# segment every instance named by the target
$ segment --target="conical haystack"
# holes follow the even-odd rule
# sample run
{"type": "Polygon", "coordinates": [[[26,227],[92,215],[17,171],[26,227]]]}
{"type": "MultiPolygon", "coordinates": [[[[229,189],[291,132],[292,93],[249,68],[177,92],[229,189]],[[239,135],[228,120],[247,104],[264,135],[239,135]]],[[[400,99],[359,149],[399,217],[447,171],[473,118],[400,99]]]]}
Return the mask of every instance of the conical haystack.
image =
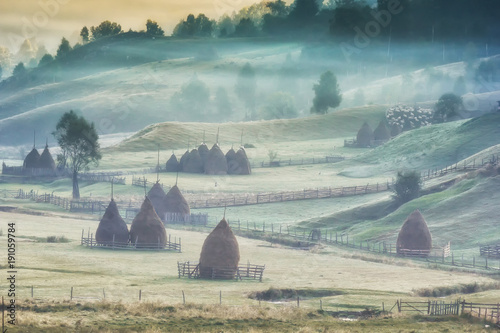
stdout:
{"type": "Polygon", "coordinates": [[[389,130],[385,124],[385,122],[384,121],[380,121],[379,125],[377,127],[374,131],[373,133],[373,137],[375,141],[383,142],[388,141],[391,137],[390,131],[389,130]]]}
{"type": "Polygon", "coordinates": [[[399,233],[396,246],[398,254],[411,254],[410,250],[422,250],[424,255],[430,251],[432,247],[432,237],[425,220],[419,211],[415,210],[412,214],[410,214],[404,223],[399,233]]]}
{"type": "Polygon", "coordinates": [[[38,166],[38,162],[40,158],[40,155],[36,148],[33,148],[31,152],[25,157],[23,164],[23,168],[27,169],[30,168],[37,168],[38,166]]]}
{"type": "Polygon", "coordinates": [[[369,147],[371,144],[372,139],[373,141],[373,132],[371,128],[368,124],[369,123],[365,122],[358,132],[357,135],[357,146],[360,147],[369,147]]]}
{"type": "Polygon", "coordinates": [[[200,257],[199,265],[200,277],[205,278],[230,279],[234,278],[240,258],[238,242],[224,217],[217,226],[207,237],[203,245],[200,257]]]}
{"type": "Polygon", "coordinates": [[[171,213],[180,214],[185,216],[190,214],[190,208],[188,203],[180,191],[177,185],[174,185],[166,195],[164,201],[164,205],[166,213],[171,213]]]}
{"type": "Polygon", "coordinates": [[[251,169],[249,161],[245,151],[244,148],[241,147],[236,154],[236,161],[238,162],[240,169],[238,174],[243,175],[247,175],[251,174],[251,169]]]}
{"type": "Polygon", "coordinates": [[[209,175],[223,175],[227,174],[228,168],[226,158],[224,154],[220,148],[218,144],[214,144],[207,157],[205,164],[205,173],[209,175]]]}
{"type": "Polygon", "coordinates": [[[166,163],[166,172],[176,172],[180,171],[179,168],[179,163],[175,154],[172,154],[168,161],[166,163]]]}
{"type": "Polygon", "coordinates": [[[125,222],[120,215],[116,204],[114,200],[112,199],[107,208],[100,222],[95,234],[96,242],[100,244],[107,245],[120,245],[125,246],[129,241],[129,233],[128,228],[125,222]]]}
{"type": "Polygon", "coordinates": [[[148,193],[147,196],[150,200],[158,216],[162,220],[166,219],[165,218],[166,209],[165,204],[165,199],[166,195],[161,185],[157,182],[153,186],[148,193]]]}
{"type": "Polygon", "coordinates": [[[209,153],[209,150],[206,144],[204,143],[203,143],[198,147],[198,151],[202,159],[203,164],[205,163],[209,153]]]}
{"type": "Polygon", "coordinates": [[[131,226],[130,233],[130,242],[140,248],[163,248],[166,243],[166,231],[164,225],[156,213],[150,200],[147,196],[141,207],[140,211],[134,219],[131,226]]]}
{"type": "Polygon", "coordinates": [[[236,153],[232,147],[226,154],[225,156],[227,164],[227,169],[228,167],[227,173],[230,174],[238,174],[239,165],[237,161],[236,160],[236,153]]]}
{"type": "Polygon", "coordinates": [[[180,160],[179,163],[178,170],[184,172],[185,165],[186,165],[189,158],[189,151],[187,150],[183,155],[180,160]]]}
{"type": "Polygon", "coordinates": [[[187,157],[186,161],[183,165],[183,171],[189,173],[203,173],[203,164],[202,159],[197,149],[193,149],[189,154],[187,157]]]}
{"type": "Polygon", "coordinates": [[[402,129],[398,124],[394,123],[391,127],[391,133],[390,131],[391,137],[395,137],[399,135],[402,131],[402,129]]]}

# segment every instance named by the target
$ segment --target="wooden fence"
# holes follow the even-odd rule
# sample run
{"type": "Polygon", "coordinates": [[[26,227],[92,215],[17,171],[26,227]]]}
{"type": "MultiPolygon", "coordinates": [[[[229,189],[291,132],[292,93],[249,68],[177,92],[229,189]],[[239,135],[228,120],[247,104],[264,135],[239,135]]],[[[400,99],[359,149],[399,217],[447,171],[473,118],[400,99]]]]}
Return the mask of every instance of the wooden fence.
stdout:
{"type": "Polygon", "coordinates": [[[88,232],[87,238],[84,234],[84,230],[82,230],[81,245],[91,248],[95,248],[115,250],[120,250],[149,251],[153,250],[158,251],[170,251],[181,252],[181,238],[174,237],[174,240],[172,240],[170,233],[167,238],[166,242],[164,246],[161,245],[159,241],[156,243],[146,244],[142,243],[138,244],[137,241],[124,243],[120,242],[115,242],[114,239],[110,242],[97,242],[92,233],[88,232]]]}
{"type": "MultiPolygon", "coordinates": [[[[248,279],[253,280],[258,280],[262,283],[263,273],[265,269],[265,265],[255,265],[248,263],[247,265],[239,266],[235,269],[236,268],[220,267],[211,267],[211,279],[218,279],[222,277],[232,277],[238,280],[248,279]]],[[[189,261],[185,262],[178,262],[178,277],[196,278],[200,278],[200,273],[199,262],[194,262],[189,261]]]]}
{"type": "Polygon", "coordinates": [[[484,256],[490,258],[500,258],[500,244],[497,244],[493,245],[486,245],[480,246],[480,256],[484,256]]]}
{"type": "Polygon", "coordinates": [[[94,183],[101,182],[112,182],[115,184],[120,184],[125,185],[126,183],[126,179],[121,172],[97,172],[95,173],[81,173],[78,175],[78,179],[82,181],[90,182],[94,183]]]}
{"type": "Polygon", "coordinates": [[[286,166],[305,165],[323,164],[332,163],[336,163],[345,160],[345,157],[338,155],[333,156],[327,156],[319,158],[314,158],[316,157],[311,158],[293,159],[284,160],[280,159],[279,160],[256,162],[251,162],[250,165],[252,169],[259,168],[282,167],[286,166]]]}
{"type": "Polygon", "coordinates": [[[462,314],[467,313],[474,317],[480,318],[491,322],[497,325],[500,325],[500,303],[494,304],[470,303],[466,303],[464,300],[461,305],[462,305],[462,314]]]}

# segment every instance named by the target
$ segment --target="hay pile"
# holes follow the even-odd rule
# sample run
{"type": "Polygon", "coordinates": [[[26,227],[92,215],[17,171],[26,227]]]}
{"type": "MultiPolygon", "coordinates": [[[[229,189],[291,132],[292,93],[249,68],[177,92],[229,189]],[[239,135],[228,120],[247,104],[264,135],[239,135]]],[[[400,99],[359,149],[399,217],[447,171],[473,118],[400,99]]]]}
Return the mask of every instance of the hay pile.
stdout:
{"type": "Polygon", "coordinates": [[[419,250],[430,251],[432,247],[432,237],[425,220],[419,210],[415,210],[412,214],[410,214],[404,223],[399,233],[396,245],[398,254],[404,254],[404,250],[419,250]]]}
{"type": "Polygon", "coordinates": [[[203,245],[200,257],[199,266],[200,276],[202,278],[233,279],[236,272],[240,258],[239,247],[237,240],[227,222],[227,221],[223,218],[213,231],[208,235],[203,245]],[[222,268],[225,270],[213,276],[213,268],[222,268]]]}
{"type": "Polygon", "coordinates": [[[224,154],[220,148],[218,144],[214,144],[207,157],[205,164],[205,173],[209,175],[223,175],[227,174],[228,168],[226,158],[224,154]]]}
{"type": "Polygon", "coordinates": [[[186,215],[190,215],[190,208],[188,203],[180,191],[177,185],[174,185],[166,195],[164,199],[164,203],[165,211],[169,213],[176,213],[186,215]]]}
{"type": "Polygon", "coordinates": [[[373,139],[377,141],[387,141],[391,138],[391,134],[384,121],[380,121],[380,122],[376,129],[374,130],[373,135],[373,139]]]}
{"type": "Polygon", "coordinates": [[[373,132],[371,128],[368,124],[369,123],[365,122],[358,132],[357,135],[357,146],[360,147],[369,147],[373,138],[373,132]]]}
{"type": "Polygon", "coordinates": [[[250,175],[251,173],[251,169],[249,161],[246,153],[243,147],[241,147],[236,154],[236,160],[238,163],[240,168],[239,173],[241,175],[250,175]]]}
{"type": "Polygon", "coordinates": [[[201,158],[202,158],[203,165],[204,165],[207,159],[209,152],[208,146],[204,143],[202,143],[198,148],[198,153],[199,153],[201,158]]]}
{"type": "Polygon", "coordinates": [[[180,160],[179,162],[178,171],[184,171],[184,168],[189,158],[189,151],[187,150],[183,155],[180,160]]]}
{"type": "Polygon", "coordinates": [[[201,157],[197,149],[193,149],[189,154],[186,159],[186,160],[182,165],[182,171],[186,172],[187,173],[203,173],[204,168],[203,167],[203,162],[201,157]]]}
{"type": "Polygon", "coordinates": [[[120,215],[116,204],[114,200],[112,199],[107,208],[97,228],[95,237],[97,243],[105,245],[109,245],[113,244],[113,235],[115,244],[124,245],[129,242],[129,232],[127,226],[125,222],[120,215]]]}
{"type": "Polygon", "coordinates": [[[157,215],[149,198],[146,197],[141,207],[140,211],[134,219],[131,226],[130,233],[130,239],[131,243],[136,245],[139,248],[163,248],[166,243],[166,231],[163,223],[157,215]]]}
{"type": "Polygon", "coordinates": [[[46,145],[44,150],[39,158],[37,167],[43,169],[52,170],[52,171],[56,169],[56,165],[52,157],[48,148],[48,145],[46,145]]]}
{"type": "Polygon", "coordinates": [[[227,164],[227,173],[230,174],[238,174],[239,165],[237,161],[236,160],[236,153],[232,147],[226,154],[225,156],[227,164]]]}
{"type": "Polygon", "coordinates": [[[172,154],[168,161],[166,163],[166,172],[176,172],[180,171],[179,168],[179,163],[175,154],[172,154]]]}
{"type": "Polygon", "coordinates": [[[157,182],[153,186],[148,193],[147,196],[150,200],[155,210],[155,211],[162,221],[163,220],[165,219],[166,208],[165,205],[165,199],[166,195],[161,185],[157,182]]]}
{"type": "Polygon", "coordinates": [[[40,158],[40,154],[39,153],[35,147],[34,146],[32,150],[25,158],[23,164],[23,168],[27,169],[28,168],[36,168],[38,167],[38,163],[40,158]]]}

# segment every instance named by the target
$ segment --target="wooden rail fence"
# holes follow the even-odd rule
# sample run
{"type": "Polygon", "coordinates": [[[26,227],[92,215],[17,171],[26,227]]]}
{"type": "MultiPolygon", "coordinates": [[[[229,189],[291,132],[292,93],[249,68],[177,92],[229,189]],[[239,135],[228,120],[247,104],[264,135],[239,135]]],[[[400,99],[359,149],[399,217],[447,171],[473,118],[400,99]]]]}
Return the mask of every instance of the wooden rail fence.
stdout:
{"type": "Polygon", "coordinates": [[[82,230],[81,245],[91,248],[94,248],[116,250],[124,250],[145,251],[149,251],[153,250],[158,251],[170,251],[181,252],[181,238],[174,237],[173,241],[170,233],[168,236],[164,247],[159,243],[143,244],[145,243],[137,244],[137,240],[134,242],[129,242],[125,243],[121,242],[115,242],[114,239],[110,242],[97,242],[92,233],[88,232],[87,238],[84,234],[84,230],[82,230]]]}
{"type": "MultiPolygon", "coordinates": [[[[262,283],[263,273],[265,269],[265,265],[256,265],[248,263],[247,265],[238,266],[237,268],[219,267],[215,267],[211,268],[211,279],[217,279],[221,277],[225,277],[229,276],[233,277],[238,280],[248,279],[253,280],[258,280],[262,283]]],[[[196,278],[200,278],[199,262],[186,261],[188,262],[178,262],[178,277],[196,278]]]]}

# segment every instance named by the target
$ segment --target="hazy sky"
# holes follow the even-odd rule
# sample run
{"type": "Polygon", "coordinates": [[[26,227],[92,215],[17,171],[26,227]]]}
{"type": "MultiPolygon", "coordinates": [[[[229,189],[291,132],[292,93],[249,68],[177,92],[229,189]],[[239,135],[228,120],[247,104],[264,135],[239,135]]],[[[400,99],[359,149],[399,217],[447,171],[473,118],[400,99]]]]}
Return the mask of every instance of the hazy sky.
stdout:
{"type": "Polygon", "coordinates": [[[196,14],[204,13],[211,18],[216,18],[225,13],[231,13],[259,1],[257,0],[186,0],[182,1],[166,0],[13,0],[0,0],[0,45],[5,46],[15,53],[24,39],[33,37],[46,46],[49,51],[53,52],[63,36],[69,39],[72,43],[76,42],[80,29],[84,26],[94,26],[105,20],[109,20],[121,24],[123,30],[140,30],[145,29],[145,22],[149,18],[158,22],[169,35],[181,18],[185,18],[190,13],[196,14]]]}

